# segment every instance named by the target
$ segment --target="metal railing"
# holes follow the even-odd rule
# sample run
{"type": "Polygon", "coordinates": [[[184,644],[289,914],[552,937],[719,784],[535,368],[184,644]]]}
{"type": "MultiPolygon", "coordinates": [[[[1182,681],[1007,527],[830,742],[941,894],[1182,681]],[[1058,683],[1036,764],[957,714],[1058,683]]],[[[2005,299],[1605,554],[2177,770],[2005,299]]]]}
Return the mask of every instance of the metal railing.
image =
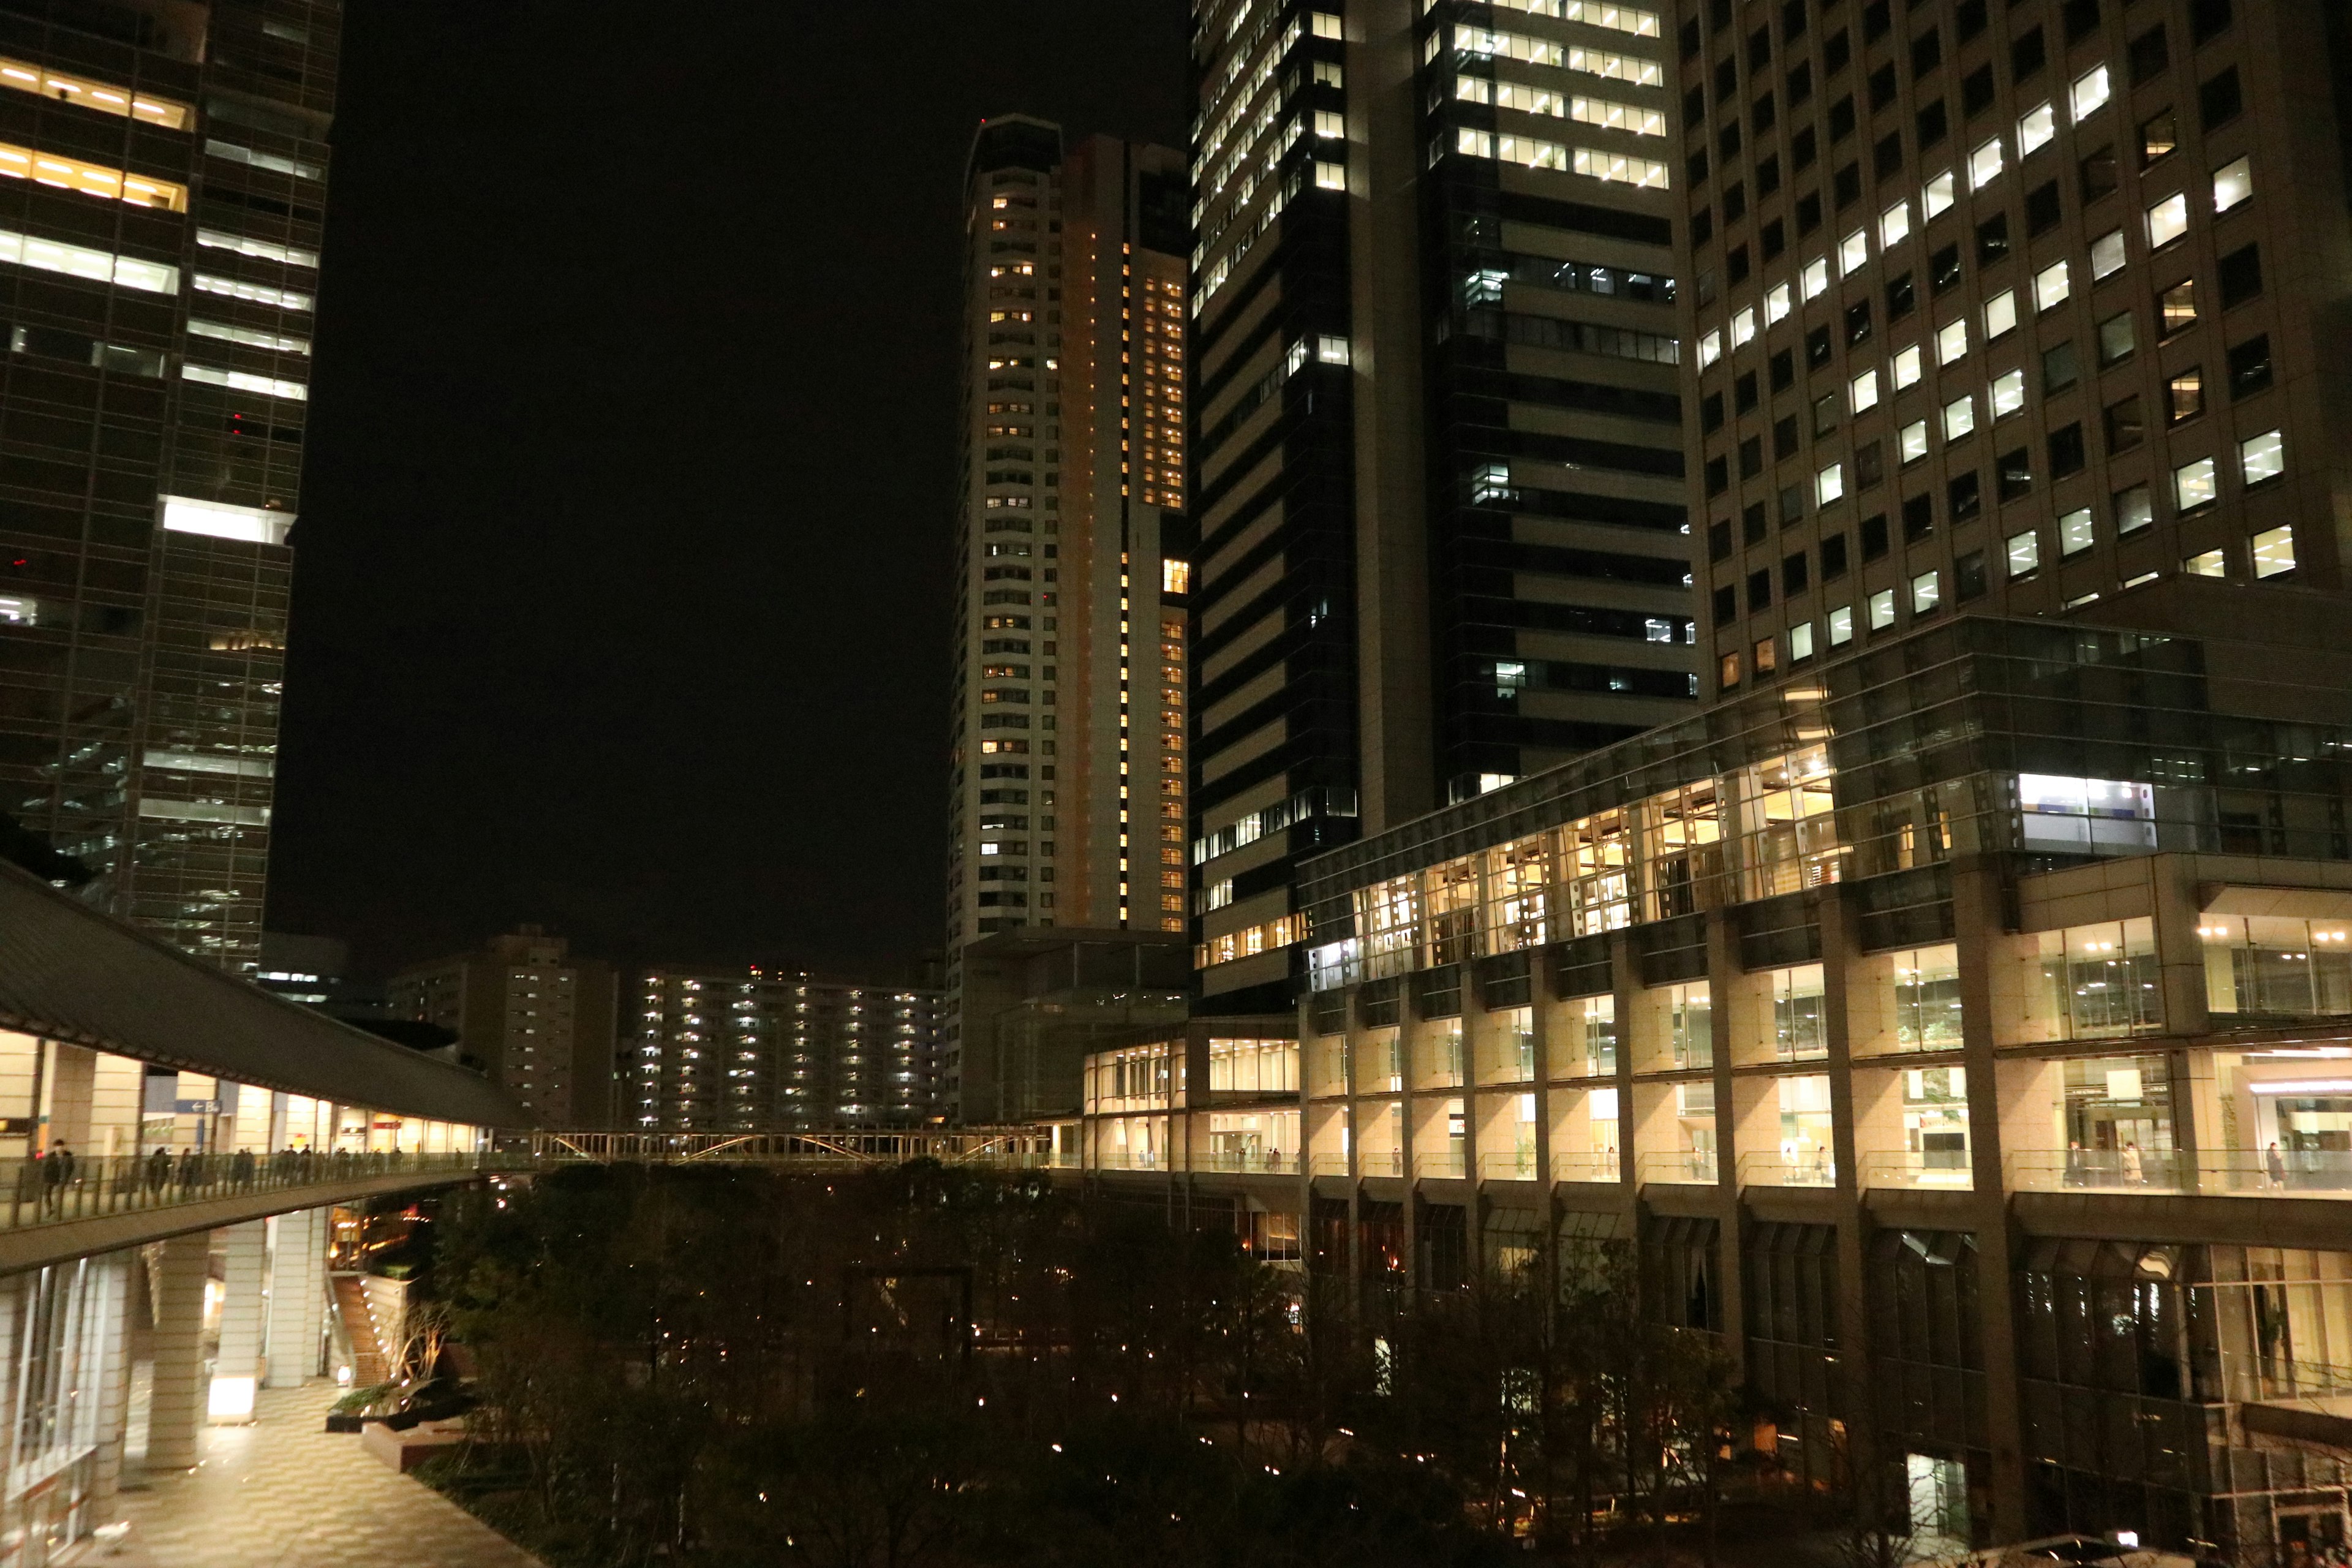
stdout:
{"type": "Polygon", "coordinates": [[[1860,1185],[1866,1189],[1973,1190],[1973,1170],[1966,1152],[1923,1154],[1902,1151],[1878,1151],[1860,1156],[1860,1185]]]}
{"type": "Polygon", "coordinates": [[[1835,1163],[1830,1151],[1823,1149],[1803,1153],[1761,1152],[1740,1155],[1736,1170],[1739,1186],[1834,1187],[1836,1180],[1835,1163]]]}
{"type": "Polygon", "coordinates": [[[1448,1149],[1431,1152],[1416,1152],[1413,1157],[1414,1174],[1423,1179],[1461,1179],[1465,1173],[1465,1164],[1464,1150],[1457,1146],[1448,1149]]]}
{"type": "Polygon", "coordinates": [[[2014,1152],[2006,1160],[2008,1187],[2016,1192],[2084,1192],[2342,1198],[2352,1198],[2352,1152],[2331,1151],[2237,1150],[2162,1151],[2069,1151],[2014,1152]]]}
{"type": "Polygon", "coordinates": [[[1623,1181],[1622,1156],[1615,1149],[1566,1153],[1555,1153],[1551,1162],[1551,1173],[1554,1182],[1575,1182],[1620,1184],[1623,1181]]]}
{"type": "Polygon", "coordinates": [[[267,1193],[335,1186],[386,1176],[414,1177],[424,1182],[524,1170],[532,1163],[528,1158],[492,1152],[376,1152],[289,1151],[200,1153],[158,1150],[144,1156],[84,1157],[61,1154],[0,1161],[0,1190],[8,1195],[0,1212],[8,1226],[66,1222],[267,1193]]]}
{"type": "Polygon", "coordinates": [[[1507,1152],[1489,1151],[1481,1152],[1478,1157],[1479,1174],[1483,1180],[1533,1180],[1537,1174],[1537,1152],[1534,1146],[1519,1146],[1507,1152]]]}
{"type": "Polygon", "coordinates": [[[1398,1151],[1358,1151],[1357,1159],[1360,1173],[1364,1176],[1395,1177],[1403,1174],[1403,1154],[1398,1151]]]}
{"type": "Polygon", "coordinates": [[[1191,1163],[1192,1171],[1202,1173],[1293,1175],[1299,1173],[1299,1162],[1297,1154],[1261,1148],[1205,1151],[1194,1155],[1191,1163]]]}
{"type": "Polygon", "coordinates": [[[977,1163],[1025,1167],[1056,1163],[1050,1126],[1003,1128],[912,1129],[838,1129],[781,1132],[540,1131],[515,1141],[539,1163],[783,1163],[810,1169],[896,1164],[917,1159],[935,1159],[946,1163],[977,1163]]]}
{"type": "Polygon", "coordinates": [[[1676,1152],[1660,1152],[1636,1154],[1637,1179],[1643,1184],[1716,1184],[1719,1180],[1717,1156],[1713,1151],[1690,1150],[1676,1152]]]}

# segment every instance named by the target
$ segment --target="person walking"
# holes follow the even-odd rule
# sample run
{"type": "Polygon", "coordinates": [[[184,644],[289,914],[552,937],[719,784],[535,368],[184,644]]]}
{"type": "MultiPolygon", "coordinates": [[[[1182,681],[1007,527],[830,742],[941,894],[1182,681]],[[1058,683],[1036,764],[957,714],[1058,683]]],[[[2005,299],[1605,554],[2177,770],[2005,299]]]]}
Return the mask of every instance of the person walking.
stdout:
{"type": "Polygon", "coordinates": [[[2122,1154],[2122,1171],[2125,1183],[2131,1185],[2142,1184],[2143,1177],[2142,1155],[2136,1142],[2126,1142],[2122,1154]]]}
{"type": "Polygon", "coordinates": [[[62,1213],[65,1185],[71,1173],[71,1155],[66,1146],[61,1142],[52,1145],[41,1157],[43,1197],[42,1207],[45,1214],[55,1215],[62,1213]]]}
{"type": "Polygon", "coordinates": [[[2266,1153],[2266,1167],[2271,1184],[2276,1188],[2284,1188],[2286,1184],[2286,1168],[2279,1144],[2274,1141],[2269,1144],[2266,1153]]]}

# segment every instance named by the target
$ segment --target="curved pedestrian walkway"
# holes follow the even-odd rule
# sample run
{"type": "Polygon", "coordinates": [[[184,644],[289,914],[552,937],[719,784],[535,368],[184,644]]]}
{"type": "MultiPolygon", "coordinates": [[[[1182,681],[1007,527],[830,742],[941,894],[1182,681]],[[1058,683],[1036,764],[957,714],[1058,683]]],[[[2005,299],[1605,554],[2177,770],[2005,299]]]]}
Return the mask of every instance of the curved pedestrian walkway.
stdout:
{"type": "Polygon", "coordinates": [[[77,1563],[113,1568],[543,1568],[538,1560],[433,1490],[362,1451],[357,1436],[325,1433],[323,1416],[340,1391],[321,1380],[302,1388],[259,1392],[253,1426],[209,1428],[202,1436],[202,1462],[192,1471],[139,1477],[119,1498],[115,1516],[131,1526],[120,1541],[92,1542],[77,1563]]]}

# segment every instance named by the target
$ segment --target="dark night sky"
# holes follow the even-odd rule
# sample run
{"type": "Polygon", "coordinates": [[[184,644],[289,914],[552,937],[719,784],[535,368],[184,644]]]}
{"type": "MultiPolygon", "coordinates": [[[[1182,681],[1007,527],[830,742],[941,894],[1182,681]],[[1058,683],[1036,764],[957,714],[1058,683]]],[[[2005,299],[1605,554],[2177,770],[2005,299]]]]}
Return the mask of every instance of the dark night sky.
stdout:
{"type": "Polygon", "coordinates": [[[1087,130],[1180,143],[1188,112],[1185,0],[365,0],[350,6],[294,599],[269,911],[270,929],[347,936],[363,973],[458,949],[529,919],[620,961],[884,964],[940,942],[961,163],[980,116],[1020,110],[1087,130]]]}

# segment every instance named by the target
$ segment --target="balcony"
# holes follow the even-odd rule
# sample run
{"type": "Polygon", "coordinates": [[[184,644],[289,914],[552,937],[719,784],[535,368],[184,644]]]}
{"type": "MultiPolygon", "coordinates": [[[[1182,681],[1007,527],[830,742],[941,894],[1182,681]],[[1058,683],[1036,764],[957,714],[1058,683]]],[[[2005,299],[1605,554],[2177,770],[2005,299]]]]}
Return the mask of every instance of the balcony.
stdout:
{"type": "Polygon", "coordinates": [[[2011,1191],[2352,1198],[2352,1152],[2326,1150],[2259,1152],[2236,1150],[2136,1152],[2072,1150],[2012,1152],[2007,1160],[2007,1178],[2011,1191]]]}
{"type": "Polygon", "coordinates": [[[1862,1155],[1860,1163],[1861,1185],[1865,1189],[1962,1191],[1973,1191],[1973,1178],[1966,1150],[1934,1150],[1924,1153],[1888,1150],[1862,1155]]]}
{"type": "Polygon", "coordinates": [[[1478,1158],[1479,1174],[1482,1180],[1534,1180],[1537,1175],[1536,1150],[1531,1144],[1505,1152],[1482,1152],[1478,1158]]]}
{"type": "Polygon", "coordinates": [[[1637,1179],[1641,1184],[1713,1185],[1719,1182],[1717,1155],[1713,1150],[1690,1149],[1675,1152],[1659,1152],[1638,1154],[1636,1163],[1637,1179]]]}
{"type": "Polygon", "coordinates": [[[1740,1156],[1736,1172],[1739,1187],[1762,1186],[1829,1188],[1836,1184],[1836,1168],[1830,1151],[1824,1147],[1799,1152],[1750,1153],[1740,1156]]]}

